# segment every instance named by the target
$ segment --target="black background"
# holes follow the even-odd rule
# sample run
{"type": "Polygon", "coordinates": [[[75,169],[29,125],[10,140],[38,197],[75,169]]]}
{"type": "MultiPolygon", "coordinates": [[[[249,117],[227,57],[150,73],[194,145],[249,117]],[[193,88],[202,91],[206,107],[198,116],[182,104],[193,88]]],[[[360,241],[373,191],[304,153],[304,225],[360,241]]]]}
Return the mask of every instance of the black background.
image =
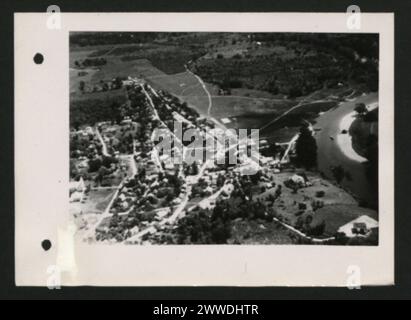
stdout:
{"type": "MultiPolygon", "coordinates": [[[[411,130],[409,123],[411,116],[410,86],[411,82],[410,62],[411,56],[411,0],[369,1],[311,0],[297,1],[293,0],[259,1],[236,0],[232,1],[223,0],[189,1],[185,0],[139,1],[104,0],[70,1],[55,1],[1,0],[0,5],[0,89],[0,252],[0,298],[7,299],[131,299],[302,299],[398,299],[411,298],[411,199],[409,195],[411,154],[410,142],[411,130]],[[362,12],[395,12],[395,194],[395,221],[396,285],[391,287],[367,287],[360,290],[349,290],[345,288],[211,288],[171,288],[101,288],[85,287],[50,290],[46,288],[16,287],[14,281],[14,132],[14,79],[13,12],[45,12],[50,4],[58,5],[62,12],[188,12],[196,11],[220,12],[345,12],[348,6],[354,4],[360,6],[362,12]]],[[[376,264],[385,262],[375,260],[376,264]]],[[[26,159],[29,166],[31,159],[26,159]]]]}

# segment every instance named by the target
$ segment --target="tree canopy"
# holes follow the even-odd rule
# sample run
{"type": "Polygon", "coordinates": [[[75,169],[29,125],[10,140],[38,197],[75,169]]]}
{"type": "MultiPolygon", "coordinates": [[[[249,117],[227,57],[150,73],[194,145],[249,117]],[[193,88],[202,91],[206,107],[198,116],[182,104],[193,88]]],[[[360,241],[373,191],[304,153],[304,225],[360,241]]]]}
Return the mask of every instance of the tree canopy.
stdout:
{"type": "Polygon", "coordinates": [[[313,168],[317,166],[317,146],[316,141],[308,125],[305,124],[301,127],[299,136],[296,143],[296,156],[297,154],[296,162],[298,166],[302,166],[308,169],[313,168]]]}

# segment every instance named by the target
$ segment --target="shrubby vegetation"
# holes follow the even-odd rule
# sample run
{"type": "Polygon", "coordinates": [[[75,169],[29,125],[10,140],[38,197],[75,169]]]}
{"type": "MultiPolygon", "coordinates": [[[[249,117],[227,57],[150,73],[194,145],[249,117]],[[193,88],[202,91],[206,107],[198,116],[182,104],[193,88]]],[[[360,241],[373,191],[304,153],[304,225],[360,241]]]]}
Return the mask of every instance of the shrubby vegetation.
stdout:
{"type": "Polygon", "coordinates": [[[107,60],[104,58],[87,58],[83,60],[78,60],[74,61],[75,66],[79,68],[94,67],[102,66],[106,64],[107,64],[107,60]]]}
{"type": "Polygon", "coordinates": [[[263,202],[257,201],[241,201],[238,206],[238,199],[231,199],[217,202],[216,207],[212,210],[199,210],[185,217],[179,221],[177,232],[177,241],[181,244],[225,244],[232,235],[232,228],[234,220],[241,218],[248,221],[255,220],[259,220],[269,222],[273,222],[274,213],[272,209],[268,209],[263,202]]]}
{"type": "Polygon", "coordinates": [[[357,105],[356,110],[359,117],[353,123],[349,131],[350,135],[352,136],[353,146],[354,149],[368,160],[365,165],[366,167],[366,173],[371,185],[374,186],[378,186],[378,114],[378,108],[369,112],[361,105],[357,105]]]}
{"type": "Polygon", "coordinates": [[[292,34],[262,33],[250,35],[250,43],[257,41],[267,48],[267,52],[253,54],[253,48],[242,55],[238,54],[227,58],[222,54],[218,54],[215,59],[201,59],[192,65],[193,70],[208,82],[219,85],[222,89],[227,90],[240,87],[267,91],[275,95],[282,94],[291,98],[308,95],[314,91],[324,88],[332,88],[338,86],[340,82],[352,82],[365,85],[368,90],[374,91],[378,90],[378,37],[374,35],[358,35],[308,34],[292,34]],[[276,47],[285,47],[289,54],[281,55],[270,49],[276,47]]]}
{"type": "Polygon", "coordinates": [[[133,43],[140,42],[144,42],[151,41],[159,36],[159,33],[143,32],[75,32],[70,34],[70,43],[73,45],[82,46],[80,47],[96,45],[117,44],[133,43]]]}

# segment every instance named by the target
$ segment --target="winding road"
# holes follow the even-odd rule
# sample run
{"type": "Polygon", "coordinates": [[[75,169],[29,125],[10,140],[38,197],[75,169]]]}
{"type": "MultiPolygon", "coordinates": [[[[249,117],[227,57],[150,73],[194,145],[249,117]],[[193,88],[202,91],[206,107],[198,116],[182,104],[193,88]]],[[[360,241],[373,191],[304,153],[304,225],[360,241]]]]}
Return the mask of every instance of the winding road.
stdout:
{"type": "Polygon", "coordinates": [[[203,88],[208,98],[209,103],[208,104],[207,115],[210,116],[212,107],[212,97],[206,86],[206,85],[202,79],[197,75],[195,74],[185,65],[185,67],[188,73],[192,74],[199,82],[203,88]]]}

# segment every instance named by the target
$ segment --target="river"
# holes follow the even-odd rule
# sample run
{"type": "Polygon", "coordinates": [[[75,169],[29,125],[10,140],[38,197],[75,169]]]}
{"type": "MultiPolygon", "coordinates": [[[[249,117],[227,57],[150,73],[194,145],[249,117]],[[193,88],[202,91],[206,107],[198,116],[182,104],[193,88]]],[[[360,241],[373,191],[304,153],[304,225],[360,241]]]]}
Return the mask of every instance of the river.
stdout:
{"type": "MultiPolygon", "coordinates": [[[[358,97],[352,101],[341,103],[338,107],[323,114],[316,119],[315,128],[322,129],[316,133],[316,139],[318,147],[318,169],[328,177],[332,178],[331,167],[341,165],[350,175],[352,179],[344,179],[341,184],[359,198],[373,204],[378,204],[378,199],[377,188],[373,188],[366,177],[364,162],[359,161],[347,156],[347,152],[343,152],[341,146],[337,143],[338,137],[341,133],[341,127],[340,129],[341,120],[354,110],[356,103],[364,103],[367,105],[378,102],[378,97],[377,93],[372,93],[358,97]]],[[[344,128],[348,131],[350,128],[344,128]]]]}

